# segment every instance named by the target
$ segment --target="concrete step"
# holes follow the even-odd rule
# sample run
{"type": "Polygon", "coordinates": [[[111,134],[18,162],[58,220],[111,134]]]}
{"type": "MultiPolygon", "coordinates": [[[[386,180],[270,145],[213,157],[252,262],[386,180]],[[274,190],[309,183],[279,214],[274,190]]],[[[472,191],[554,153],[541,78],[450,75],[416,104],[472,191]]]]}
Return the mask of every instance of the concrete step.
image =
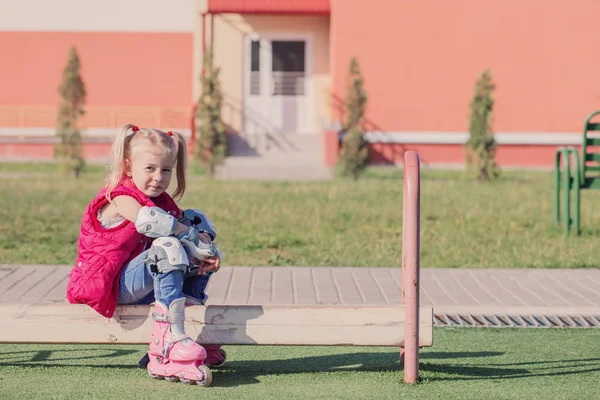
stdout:
{"type": "Polygon", "coordinates": [[[322,138],[320,134],[290,134],[266,133],[262,133],[229,135],[228,139],[229,151],[229,156],[258,157],[270,156],[295,157],[322,158],[322,138]]]}
{"type": "Polygon", "coordinates": [[[301,160],[289,160],[270,157],[265,158],[257,157],[228,157],[223,166],[218,169],[217,176],[220,179],[263,180],[289,180],[293,181],[304,180],[330,180],[333,176],[331,170],[323,165],[322,162],[311,162],[305,159],[301,160]]]}
{"type": "Polygon", "coordinates": [[[226,158],[226,164],[234,166],[249,166],[253,165],[260,166],[278,166],[282,165],[311,166],[324,166],[323,158],[318,155],[307,153],[281,154],[276,153],[254,156],[233,156],[231,155],[226,158]]]}
{"type": "Polygon", "coordinates": [[[322,180],[331,179],[332,173],[323,163],[323,153],[322,138],[320,134],[296,134],[262,133],[247,134],[229,135],[229,149],[228,156],[223,167],[219,168],[217,175],[220,179],[249,179],[272,180],[322,180]]]}

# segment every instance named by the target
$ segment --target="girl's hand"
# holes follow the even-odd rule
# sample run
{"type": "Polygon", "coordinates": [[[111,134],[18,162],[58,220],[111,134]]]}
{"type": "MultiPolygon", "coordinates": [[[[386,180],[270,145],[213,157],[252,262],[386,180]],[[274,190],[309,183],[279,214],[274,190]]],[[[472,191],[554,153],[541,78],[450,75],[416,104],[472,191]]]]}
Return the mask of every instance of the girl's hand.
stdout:
{"type": "Polygon", "coordinates": [[[209,271],[216,272],[220,269],[220,258],[217,254],[217,256],[200,261],[200,267],[198,271],[199,276],[200,275],[206,275],[209,271]]]}
{"type": "MultiPolygon", "coordinates": [[[[204,275],[211,271],[216,273],[220,268],[220,258],[218,254],[217,256],[205,259],[200,261],[200,267],[197,274],[204,275]]],[[[211,243],[212,241],[211,237],[207,233],[203,232],[199,234],[200,240],[204,243],[211,243]]]]}

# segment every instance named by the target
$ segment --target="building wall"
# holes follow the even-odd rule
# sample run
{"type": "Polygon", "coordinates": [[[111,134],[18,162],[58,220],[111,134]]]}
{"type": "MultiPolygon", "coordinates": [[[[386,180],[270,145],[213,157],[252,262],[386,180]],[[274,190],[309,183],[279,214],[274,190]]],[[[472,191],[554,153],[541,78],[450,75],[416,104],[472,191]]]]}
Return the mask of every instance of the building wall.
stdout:
{"type": "MultiPolygon", "coordinates": [[[[291,16],[220,14],[214,16],[214,62],[221,70],[221,84],[224,94],[224,101],[223,116],[226,123],[235,131],[240,131],[242,127],[244,56],[243,42],[244,36],[250,33],[310,33],[313,38],[313,63],[312,90],[314,98],[313,115],[311,123],[314,132],[321,132],[321,118],[329,119],[330,106],[327,99],[331,89],[329,69],[329,16],[291,16]]],[[[200,11],[197,18],[196,37],[201,37],[202,16],[200,11]]],[[[210,44],[210,15],[206,19],[207,26],[206,30],[207,44],[210,44]]],[[[195,47],[197,60],[202,60],[201,43],[195,47]]],[[[198,0],[198,10],[206,10],[206,0],[198,0]]],[[[195,67],[195,75],[199,76],[202,66],[198,63],[195,67]]],[[[196,83],[194,89],[196,96],[200,93],[200,85],[196,83]]]]}
{"type": "MultiPolygon", "coordinates": [[[[596,71],[596,49],[599,39],[595,31],[595,17],[600,10],[600,3],[593,0],[557,3],[534,0],[491,2],[471,0],[438,1],[333,0],[331,17],[227,14],[214,16],[215,63],[222,68],[221,78],[226,101],[223,116],[235,131],[242,128],[243,36],[251,32],[296,32],[313,34],[314,71],[312,86],[314,96],[313,131],[319,132],[323,121],[340,118],[330,108],[331,92],[342,101],[350,57],[358,56],[365,78],[369,101],[367,113],[371,129],[390,135],[405,133],[423,136],[423,142],[411,142],[412,148],[420,148],[432,164],[462,162],[461,143],[435,142],[440,134],[466,133],[468,126],[468,107],[476,77],[485,68],[491,68],[497,86],[494,130],[499,134],[543,137],[579,134],[584,118],[600,105],[600,75],[596,71]]],[[[207,0],[180,0],[170,3],[159,0],[115,0],[93,1],[69,0],[22,0],[0,3],[0,49],[3,56],[0,71],[0,134],[54,132],[58,99],[58,88],[70,46],[76,46],[82,59],[82,73],[89,93],[84,126],[98,132],[112,133],[117,126],[130,122],[143,126],[155,126],[186,131],[190,129],[193,105],[199,94],[199,78],[201,67],[201,13],[206,10],[207,0]]],[[[498,149],[502,165],[528,165],[546,160],[556,147],[551,142],[535,147],[535,140],[526,139],[529,147],[519,147],[518,140],[498,149]]],[[[375,145],[374,162],[397,162],[402,144],[382,145],[375,145]]]]}
{"type": "Polygon", "coordinates": [[[102,1],[54,0],[21,0],[2,7],[0,14],[0,45],[4,62],[0,63],[0,128],[4,131],[19,130],[34,131],[55,126],[59,87],[70,47],[75,45],[81,60],[81,70],[88,94],[84,128],[114,128],[129,122],[145,126],[189,129],[193,99],[193,36],[195,20],[195,0],[180,0],[172,3],[156,0],[106,0],[102,1]]]}
{"type": "Polygon", "coordinates": [[[482,70],[490,68],[497,86],[495,96],[495,132],[539,132],[579,132],[587,115],[600,106],[600,77],[597,66],[600,56],[595,50],[600,42],[596,26],[596,16],[600,14],[600,2],[593,0],[579,0],[575,2],[551,2],[539,0],[514,0],[496,1],[464,0],[441,1],[437,0],[403,1],[384,1],[332,0],[331,54],[334,94],[343,95],[345,78],[351,56],[358,57],[366,82],[366,89],[369,95],[368,118],[382,130],[390,132],[465,132],[468,128],[468,108],[475,80],[482,70]]]}

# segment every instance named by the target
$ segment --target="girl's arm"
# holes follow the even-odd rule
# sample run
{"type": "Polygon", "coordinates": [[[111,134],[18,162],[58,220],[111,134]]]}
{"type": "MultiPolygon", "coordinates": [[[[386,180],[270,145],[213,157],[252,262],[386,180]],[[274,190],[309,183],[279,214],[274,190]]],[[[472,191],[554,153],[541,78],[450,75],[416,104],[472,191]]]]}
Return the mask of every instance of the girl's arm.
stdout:
{"type": "MultiPolygon", "coordinates": [[[[126,219],[130,221],[135,223],[135,221],[139,211],[143,206],[135,199],[129,196],[118,196],[113,199],[113,203],[116,209],[116,212],[126,219]]],[[[189,228],[183,224],[176,222],[173,234],[175,236],[183,232],[188,230],[189,228]]]]}
{"type": "MultiPolygon", "coordinates": [[[[172,220],[175,224],[172,232],[166,233],[172,229],[169,223],[167,213],[163,211],[165,217],[160,217],[166,226],[156,230],[152,228],[152,223],[146,226],[143,221],[139,227],[136,223],[139,214],[143,207],[138,201],[131,197],[127,196],[119,196],[113,199],[113,201],[117,212],[126,219],[136,224],[136,229],[147,236],[154,238],[167,235],[171,235],[176,236],[181,241],[188,251],[190,256],[201,260],[209,258],[214,259],[204,266],[208,270],[217,271],[220,265],[220,256],[217,248],[211,243],[209,234],[200,234],[193,228],[185,225],[177,221],[171,216],[172,220]],[[200,241],[206,244],[201,246],[200,241]],[[150,232],[146,231],[149,226],[150,232]]],[[[157,224],[160,226],[161,222],[157,224]]],[[[156,210],[154,216],[156,216],[156,210]]]]}

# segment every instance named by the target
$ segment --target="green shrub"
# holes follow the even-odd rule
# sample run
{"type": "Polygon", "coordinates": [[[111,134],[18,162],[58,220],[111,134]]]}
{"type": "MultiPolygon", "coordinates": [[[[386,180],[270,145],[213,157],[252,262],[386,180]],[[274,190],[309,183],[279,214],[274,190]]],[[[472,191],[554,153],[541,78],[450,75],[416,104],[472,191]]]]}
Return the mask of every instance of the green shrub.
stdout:
{"type": "Polygon", "coordinates": [[[221,117],[222,99],[223,99],[220,86],[219,77],[220,70],[212,65],[212,51],[208,49],[203,58],[204,68],[204,72],[201,78],[201,82],[202,92],[197,104],[194,121],[196,134],[196,140],[194,152],[195,158],[200,161],[207,171],[210,177],[214,177],[217,166],[224,162],[227,152],[227,139],[224,124],[221,117]]]}
{"type": "Polygon", "coordinates": [[[467,168],[472,171],[477,180],[484,181],[489,181],[499,177],[499,172],[495,160],[495,156],[497,143],[494,138],[492,131],[493,113],[492,115],[494,101],[493,97],[493,93],[495,86],[492,80],[492,76],[490,70],[485,70],[480,75],[474,87],[474,93],[470,105],[470,111],[469,138],[465,145],[467,164],[467,168]]]}
{"type": "Polygon", "coordinates": [[[84,106],[86,99],[86,93],[85,86],[80,73],[80,61],[76,50],[73,46],[70,50],[68,61],[64,69],[62,82],[59,88],[60,99],[56,133],[57,141],[54,148],[54,157],[58,162],[60,170],[64,175],[69,174],[78,177],[85,164],[82,151],[82,142],[81,133],[78,122],[80,118],[84,113],[84,106]]]}
{"type": "Polygon", "coordinates": [[[346,111],[343,129],[345,134],[342,142],[342,146],[338,163],[338,170],[341,175],[346,177],[350,177],[356,180],[363,173],[367,166],[369,161],[369,145],[364,137],[364,131],[361,125],[363,120],[367,103],[367,97],[364,87],[364,82],[357,59],[352,57],[349,72],[345,105],[346,111]]]}

